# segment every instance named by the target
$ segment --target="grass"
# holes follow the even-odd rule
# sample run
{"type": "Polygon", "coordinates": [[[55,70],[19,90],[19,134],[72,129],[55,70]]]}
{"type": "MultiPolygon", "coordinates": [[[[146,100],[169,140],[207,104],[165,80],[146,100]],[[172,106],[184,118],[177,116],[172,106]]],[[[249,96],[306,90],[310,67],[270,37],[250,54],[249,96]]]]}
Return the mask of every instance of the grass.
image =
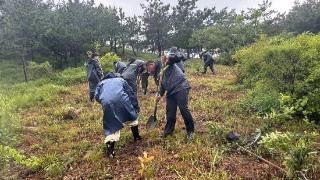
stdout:
{"type": "MultiPolygon", "coordinates": [[[[33,157],[43,160],[40,170],[32,171],[9,158],[0,160],[0,177],[5,179],[38,178],[65,178],[76,179],[80,178],[103,179],[111,178],[120,179],[135,179],[143,177],[139,173],[141,166],[138,157],[145,153],[155,158],[148,163],[148,167],[145,171],[144,177],[163,179],[267,179],[285,177],[280,172],[264,163],[258,161],[253,157],[237,151],[232,144],[227,143],[225,136],[229,131],[237,131],[241,136],[241,143],[251,138],[253,133],[264,124],[263,120],[254,114],[248,114],[241,109],[238,104],[243,95],[242,87],[235,84],[235,73],[232,67],[217,65],[217,75],[201,74],[201,60],[192,59],[187,64],[187,75],[192,87],[190,98],[190,108],[194,118],[197,132],[193,141],[186,141],[183,120],[179,114],[175,134],[165,139],[159,137],[165,125],[165,100],[161,101],[158,113],[159,127],[151,132],[146,132],[145,126],[148,116],[153,113],[155,85],[150,77],[149,96],[144,96],[138,91],[141,108],[140,118],[143,141],[134,144],[129,128],[124,128],[121,133],[121,140],[116,144],[117,160],[112,160],[106,157],[104,153],[101,107],[97,104],[89,104],[87,96],[88,87],[84,80],[83,69],[79,68],[66,70],[57,75],[54,80],[42,79],[27,83],[20,83],[8,86],[1,90],[0,103],[5,108],[0,110],[1,120],[1,125],[8,130],[7,136],[15,135],[17,139],[14,143],[7,142],[6,145],[10,145],[27,158],[33,157]],[[10,122],[15,122],[16,126],[10,130],[10,122]],[[10,121],[5,121],[3,117],[10,117],[10,121]]],[[[306,129],[312,131],[320,127],[312,125],[300,127],[291,123],[280,128],[298,132],[302,132],[306,129]]],[[[281,165],[275,158],[270,160],[281,165]]]]}

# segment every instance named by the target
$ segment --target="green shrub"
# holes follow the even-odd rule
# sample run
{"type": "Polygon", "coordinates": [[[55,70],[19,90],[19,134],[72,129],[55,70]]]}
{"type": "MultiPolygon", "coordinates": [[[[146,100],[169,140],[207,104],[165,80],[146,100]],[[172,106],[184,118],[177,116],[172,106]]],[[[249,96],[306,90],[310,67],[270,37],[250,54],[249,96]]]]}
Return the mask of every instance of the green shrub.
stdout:
{"type": "Polygon", "coordinates": [[[250,89],[242,99],[240,102],[240,106],[244,109],[249,112],[255,112],[259,114],[260,115],[265,115],[266,113],[270,113],[272,109],[279,109],[280,103],[279,98],[280,94],[278,92],[271,88],[271,89],[265,86],[265,84],[261,82],[262,83],[257,83],[256,87],[252,89],[250,89]]]}
{"type": "Polygon", "coordinates": [[[286,168],[288,173],[287,176],[291,178],[296,177],[300,174],[298,174],[299,171],[303,172],[307,172],[312,169],[312,168],[317,162],[317,153],[315,150],[314,142],[311,141],[311,142],[304,139],[300,139],[290,150],[288,154],[285,157],[285,159],[283,163],[284,164],[286,168]]]}
{"type": "MultiPolygon", "coordinates": [[[[299,176],[298,171],[307,172],[312,171],[314,166],[316,166],[317,162],[317,158],[316,143],[316,139],[319,134],[314,132],[315,133],[305,133],[302,135],[293,134],[288,132],[284,133],[278,132],[272,132],[262,137],[262,138],[258,143],[260,146],[258,150],[261,154],[266,155],[271,155],[275,157],[279,157],[283,163],[285,167],[288,174],[286,175],[290,178],[294,178],[299,176]]],[[[313,172],[309,172],[312,174],[313,172]]]]}
{"type": "Polygon", "coordinates": [[[259,150],[261,154],[266,155],[272,155],[270,156],[280,155],[277,153],[289,152],[289,151],[292,146],[294,135],[288,132],[284,133],[279,132],[275,131],[277,132],[272,132],[262,137],[258,144],[260,145],[259,150]]]}
{"type": "Polygon", "coordinates": [[[235,63],[236,63],[234,59],[230,53],[222,53],[215,61],[216,64],[220,64],[230,66],[235,65],[235,63]]]}
{"type": "Polygon", "coordinates": [[[104,72],[108,72],[113,71],[113,62],[119,60],[120,58],[116,55],[112,53],[108,53],[106,54],[100,58],[100,62],[103,70],[104,72]]]}
{"type": "MultiPolygon", "coordinates": [[[[234,57],[237,62],[237,72],[238,82],[243,83],[247,88],[251,88],[255,92],[260,92],[264,91],[266,95],[260,94],[266,97],[266,96],[273,97],[277,92],[292,96],[293,102],[289,105],[295,108],[295,113],[293,114],[293,118],[307,118],[311,120],[316,120],[320,119],[320,96],[319,92],[320,86],[320,60],[320,35],[316,35],[307,33],[294,37],[291,35],[283,35],[270,38],[263,37],[256,43],[237,52],[234,57]],[[261,84],[265,84],[263,88],[261,88],[261,84]]],[[[272,108],[279,107],[281,106],[267,106],[263,109],[257,108],[258,111],[265,113],[270,112],[272,108]]],[[[258,102],[252,104],[263,104],[265,100],[267,105],[271,99],[269,98],[255,98],[258,102]]],[[[255,102],[254,98],[251,102],[255,102]]],[[[278,95],[274,97],[280,97],[278,95]]]]}
{"type": "Polygon", "coordinates": [[[53,69],[50,63],[47,61],[43,63],[38,64],[38,63],[31,61],[29,62],[28,63],[28,74],[30,79],[33,80],[41,78],[52,78],[54,74],[53,71],[53,69]]]}

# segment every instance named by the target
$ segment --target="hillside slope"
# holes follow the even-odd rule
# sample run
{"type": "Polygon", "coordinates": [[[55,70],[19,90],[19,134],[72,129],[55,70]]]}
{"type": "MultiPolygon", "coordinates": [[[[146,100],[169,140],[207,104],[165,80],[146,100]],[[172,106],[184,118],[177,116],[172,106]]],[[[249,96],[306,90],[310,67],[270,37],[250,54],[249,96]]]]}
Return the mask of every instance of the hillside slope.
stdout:
{"type": "MultiPolygon", "coordinates": [[[[267,179],[284,176],[281,172],[249,155],[238,150],[234,144],[228,144],[224,136],[230,131],[238,132],[241,136],[241,143],[246,143],[246,139],[250,139],[256,130],[261,124],[261,120],[257,117],[248,115],[241,110],[237,103],[242,95],[241,88],[235,84],[235,73],[232,67],[217,66],[217,75],[208,74],[204,75],[198,72],[200,67],[200,61],[187,64],[188,76],[192,86],[190,101],[190,108],[196,122],[196,135],[193,141],[186,141],[183,119],[178,114],[178,120],[174,136],[165,139],[160,137],[165,123],[165,100],[161,100],[161,106],[157,116],[160,121],[159,128],[151,132],[146,132],[145,125],[147,118],[153,113],[155,86],[150,77],[151,86],[149,90],[149,96],[142,96],[140,90],[139,97],[141,108],[140,118],[143,141],[134,144],[130,129],[125,127],[122,131],[122,137],[116,148],[117,158],[113,160],[106,157],[104,153],[104,149],[100,106],[96,103],[93,105],[88,102],[87,93],[87,83],[72,86],[67,90],[60,92],[59,96],[53,102],[19,110],[23,127],[19,131],[21,140],[16,147],[20,151],[28,156],[32,155],[45,160],[44,169],[34,172],[26,169],[11,162],[1,171],[3,178],[58,178],[77,179],[98,178],[102,179],[109,178],[123,179],[150,178],[155,177],[159,179],[219,179],[223,178],[232,179],[242,178],[253,179],[267,179]],[[146,152],[148,157],[155,157],[142,166],[138,157],[143,157],[143,152],[146,152]]],[[[270,160],[278,165],[282,163],[274,160],[270,160]]]]}

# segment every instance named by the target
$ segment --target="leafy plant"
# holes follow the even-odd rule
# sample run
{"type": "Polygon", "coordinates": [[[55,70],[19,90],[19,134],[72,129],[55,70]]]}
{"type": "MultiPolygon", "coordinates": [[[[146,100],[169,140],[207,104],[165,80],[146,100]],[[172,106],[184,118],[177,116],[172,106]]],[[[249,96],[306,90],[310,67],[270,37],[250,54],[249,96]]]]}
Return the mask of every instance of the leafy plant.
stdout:
{"type": "Polygon", "coordinates": [[[29,62],[28,63],[28,68],[30,79],[35,79],[44,78],[52,78],[54,76],[53,69],[50,63],[47,61],[43,63],[38,64],[38,63],[31,61],[29,62]]]}
{"type": "Polygon", "coordinates": [[[138,157],[138,158],[140,162],[140,167],[139,174],[145,178],[148,179],[152,178],[154,175],[154,169],[152,165],[152,162],[154,158],[154,156],[148,156],[147,152],[143,152],[143,156],[138,157]]]}
{"type": "Polygon", "coordinates": [[[224,137],[225,132],[223,128],[219,123],[215,122],[208,122],[207,124],[206,122],[206,126],[209,128],[209,132],[212,137],[224,137]]]}
{"type": "Polygon", "coordinates": [[[262,137],[261,141],[258,142],[260,146],[258,151],[263,154],[267,153],[273,155],[271,156],[276,156],[280,157],[285,167],[287,172],[287,176],[291,178],[299,176],[298,172],[307,172],[312,169],[313,166],[317,163],[316,158],[317,151],[315,149],[316,139],[319,134],[314,132],[315,133],[306,133],[301,136],[287,132],[286,133],[276,132],[272,132],[262,137]]]}
{"type": "Polygon", "coordinates": [[[100,58],[100,62],[103,70],[105,72],[109,72],[113,70],[113,62],[118,60],[120,59],[116,54],[110,53],[108,53],[106,54],[100,58]]]}
{"type": "Polygon", "coordinates": [[[320,72],[319,70],[320,64],[319,60],[320,56],[319,46],[320,48],[320,35],[305,33],[294,37],[290,34],[286,34],[270,38],[262,36],[260,40],[252,45],[242,49],[237,52],[234,57],[237,61],[237,73],[238,81],[251,89],[247,95],[247,99],[248,109],[256,111],[261,114],[269,113],[272,109],[277,112],[287,115],[293,119],[307,119],[317,121],[320,117],[320,84],[320,72]],[[280,93],[290,97],[290,102],[281,102],[282,107],[278,106],[281,100],[280,93]]]}
{"type": "Polygon", "coordinates": [[[257,143],[260,145],[260,150],[259,148],[260,153],[265,154],[265,155],[268,154],[273,156],[279,154],[277,153],[287,152],[289,151],[292,145],[292,140],[293,142],[294,135],[288,132],[284,133],[283,133],[276,131],[277,132],[272,132],[263,136],[261,140],[257,143]]]}
{"type": "Polygon", "coordinates": [[[310,142],[305,140],[306,139],[300,139],[292,148],[289,152],[285,157],[285,159],[283,163],[284,164],[286,168],[288,173],[288,177],[294,177],[299,175],[298,172],[306,172],[310,170],[315,163],[317,163],[316,159],[317,153],[314,148],[314,142],[310,142]]]}
{"type": "Polygon", "coordinates": [[[12,159],[17,163],[26,167],[34,171],[35,171],[41,168],[43,162],[42,159],[32,156],[28,158],[24,155],[19,152],[15,149],[8,146],[6,146],[0,145],[0,151],[1,157],[8,160],[12,159]]]}

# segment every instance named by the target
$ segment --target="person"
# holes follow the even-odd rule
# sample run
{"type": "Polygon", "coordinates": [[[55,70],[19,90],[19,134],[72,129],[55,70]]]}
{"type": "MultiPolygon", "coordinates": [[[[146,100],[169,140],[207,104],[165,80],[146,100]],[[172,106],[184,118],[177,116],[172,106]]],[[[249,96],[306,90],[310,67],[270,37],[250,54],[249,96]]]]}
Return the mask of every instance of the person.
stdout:
{"type": "Polygon", "coordinates": [[[94,100],[94,96],[96,88],[98,84],[103,76],[103,71],[100,64],[98,60],[99,58],[99,54],[97,53],[93,53],[89,52],[87,53],[90,58],[88,61],[86,66],[87,70],[87,77],[89,84],[89,97],[91,102],[95,101],[94,100]]]}
{"type": "Polygon", "coordinates": [[[148,86],[148,79],[149,75],[152,75],[156,85],[159,86],[159,84],[160,74],[162,66],[161,60],[156,60],[154,61],[150,61],[146,62],[145,66],[146,66],[147,71],[146,72],[142,74],[142,84],[143,94],[146,95],[148,86]]]}
{"type": "MultiPolygon", "coordinates": [[[[172,53],[169,57],[164,59],[165,66],[163,69],[160,85],[160,92],[157,98],[158,102],[166,92],[166,112],[167,122],[165,126],[164,133],[164,137],[166,137],[173,134],[175,126],[176,120],[177,107],[179,107],[182,116],[186,127],[187,135],[187,139],[192,139],[194,132],[194,125],[193,118],[188,107],[188,98],[191,87],[187,80],[186,76],[181,69],[177,66],[176,62],[178,62],[177,58],[180,58],[176,55],[172,55],[172,53]]],[[[149,70],[152,71],[151,67],[149,70]]]]}
{"type": "Polygon", "coordinates": [[[117,73],[122,74],[125,68],[126,68],[126,64],[125,63],[120,61],[120,60],[113,62],[114,71],[117,73]]]}
{"type": "Polygon", "coordinates": [[[205,52],[203,55],[204,65],[204,69],[203,74],[206,74],[207,70],[208,66],[214,75],[215,74],[214,67],[214,61],[213,57],[210,53],[209,51],[205,52]]]}
{"type": "Polygon", "coordinates": [[[138,76],[142,74],[144,70],[145,61],[133,58],[131,58],[130,57],[129,62],[126,67],[121,74],[122,76],[127,82],[133,90],[136,95],[137,92],[137,82],[138,76]]]}
{"type": "Polygon", "coordinates": [[[184,61],[188,60],[187,59],[183,53],[176,48],[178,47],[173,47],[169,49],[168,55],[171,56],[175,56],[178,58],[174,59],[174,60],[177,66],[181,69],[184,74],[185,72],[184,61]]]}
{"type": "Polygon", "coordinates": [[[142,139],[139,133],[138,122],[138,114],[140,110],[138,104],[137,98],[135,94],[132,89],[125,80],[113,73],[108,73],[98,85],[96,90],[95,97],[96,101],[100,103],[102,107],[103,111],[103,127],[105,136],[105,143],[107,147],[107,155],[113,158],[115,157],[115,152],[114,150],[115,144],[120,138],[120,131],[124,126],[124,124],[130,125],[133,136],[135,142],[142,139]]]}

